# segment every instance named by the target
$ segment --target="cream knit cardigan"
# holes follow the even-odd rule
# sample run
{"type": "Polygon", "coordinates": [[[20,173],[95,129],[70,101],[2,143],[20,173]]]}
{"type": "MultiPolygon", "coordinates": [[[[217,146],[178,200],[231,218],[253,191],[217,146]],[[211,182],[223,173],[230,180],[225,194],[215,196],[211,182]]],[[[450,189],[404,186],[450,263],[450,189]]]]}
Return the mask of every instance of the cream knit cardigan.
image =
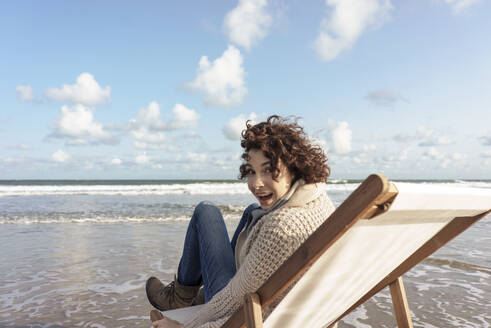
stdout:
{"type": "Polygon", "coordinates": [[[244,297],[247,293],[255,292],[279,267],[329,216],[334,210],[334,206],[326,194],[324,184],[306,184],[302,183],[289,200],[281,207],[263,216],[251,230],[240,252],[241,262],[242,264],[230,282],[207,303],[203,307],[193,319],[184,323],[184,327],[217,328],[224,324],[228,319],[243,303],[244,297]]]}

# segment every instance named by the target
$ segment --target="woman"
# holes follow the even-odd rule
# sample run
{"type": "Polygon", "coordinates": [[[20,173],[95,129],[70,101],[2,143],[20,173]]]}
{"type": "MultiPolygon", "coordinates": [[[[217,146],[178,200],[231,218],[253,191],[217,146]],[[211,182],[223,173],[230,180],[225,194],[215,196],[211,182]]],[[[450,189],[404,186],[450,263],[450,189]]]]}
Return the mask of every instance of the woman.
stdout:
{"type": "Polygon", "coordinates": [[[177,277],[166,287],[154,276],[147,281],[146,291],[150,303],[159,310],[166,310],[200,303],[198,291],[203,284],[205,306],[188,322],[181,323],[167,318],[154,322],[154,327],[220,327],[241,305],[246,294],[256,291],[335,209],[323,187],[330,172],[325,155],[321,148],[312,144],[298,124],[277,116],[271,116],[264,122],[252,125],[248,121],[242,135],[241,145],[244,150],[242,157],[244,161],[240,168],[240,179],[247,179],[249,189],[259,202],[259,206],[254,204],[247,207],[230,243],[221,213],[218,208],[206,202],[200,203],[196,208],[188,227],[182,256],[179,264],[177,277]]]}

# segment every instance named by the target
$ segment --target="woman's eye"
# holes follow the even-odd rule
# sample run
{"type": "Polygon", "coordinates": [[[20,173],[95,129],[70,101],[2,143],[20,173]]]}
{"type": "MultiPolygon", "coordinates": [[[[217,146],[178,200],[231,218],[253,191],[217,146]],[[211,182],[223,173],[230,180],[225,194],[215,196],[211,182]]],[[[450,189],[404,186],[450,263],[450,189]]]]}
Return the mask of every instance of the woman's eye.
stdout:
{"type": "Polygon", "coordinates": [[[272,173],[272,168],[265,168],[264,172],[267,173],[272,173]]]}
{"type": "Polygon", "coordinates": [[[247,174],[245,175],[250,175],[254,174],[254,171],[251,169],[247,169],[245,173],[247,174]]]}

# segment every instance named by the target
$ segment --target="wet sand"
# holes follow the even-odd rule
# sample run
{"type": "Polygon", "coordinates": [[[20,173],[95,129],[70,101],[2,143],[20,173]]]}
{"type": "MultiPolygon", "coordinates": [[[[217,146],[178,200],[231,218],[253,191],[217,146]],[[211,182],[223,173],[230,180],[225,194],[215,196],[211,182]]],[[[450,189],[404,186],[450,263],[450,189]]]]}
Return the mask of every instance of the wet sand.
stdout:
{"type": "MultiPolygon", "coordinates": [[[[77,224],[37,224],[25,225],[5,224],[0,227],[0,253],[2,268],[0,279],[0,327],[150,327],[148,314],[152,307],[147,302],[144,287],[147,278],[153,274],[166,281],[171,281],[176,268],[188,221],[175,221],[160,223],[77,224]]],[[[491,271],[487,265],[470,265],[457,259],[451,260],[436,256],[419,265],[405,275],[405,283],[415,327],[466,327],[481,328],[490,327],[491,317],[491,288],[490,283],[491,271]]],[[[396,327],[388,291],[384,290],[340,322],[339,327],[396,327]]],[[[489,220],[468,233],[479,239],[490,226],[489,220]]],[[[237,225],[237,220],[226,220],[231,231],[237,225]]],[[[455,242],[452,247],[459,247],[459,243],[467,242],[465,236],[455,242]]]]}

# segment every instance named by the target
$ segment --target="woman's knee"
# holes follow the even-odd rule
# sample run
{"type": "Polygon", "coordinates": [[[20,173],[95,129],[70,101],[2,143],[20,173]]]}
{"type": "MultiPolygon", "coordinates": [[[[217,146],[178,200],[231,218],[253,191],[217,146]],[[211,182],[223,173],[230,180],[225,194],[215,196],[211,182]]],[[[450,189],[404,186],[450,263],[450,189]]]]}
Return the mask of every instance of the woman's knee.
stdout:
{"type": "Polygon", "coordinates": [[[201,221],[205,220],[206,221],[216,220],[218,219],[223,221],[222,216],[219,208],[213,203],[209,201],[201,201],[195,208],[193,217],[201,221]]]}

